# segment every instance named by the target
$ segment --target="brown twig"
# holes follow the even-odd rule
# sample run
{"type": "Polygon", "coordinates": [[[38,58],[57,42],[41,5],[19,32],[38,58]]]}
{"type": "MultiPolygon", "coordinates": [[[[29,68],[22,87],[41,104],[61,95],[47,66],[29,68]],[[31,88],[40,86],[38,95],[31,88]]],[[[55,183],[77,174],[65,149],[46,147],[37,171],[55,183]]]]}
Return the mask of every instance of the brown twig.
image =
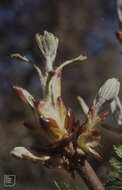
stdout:
{"type": "Polygon", "coordinates": [[[91,166],[87,160],[85,160],[82,166],[77,168],[77,171],[80,176],[81,177],[82,177],[89,188],[91,190],[105,190],[104,186],[102,184],[96,174],[91,166]]]}

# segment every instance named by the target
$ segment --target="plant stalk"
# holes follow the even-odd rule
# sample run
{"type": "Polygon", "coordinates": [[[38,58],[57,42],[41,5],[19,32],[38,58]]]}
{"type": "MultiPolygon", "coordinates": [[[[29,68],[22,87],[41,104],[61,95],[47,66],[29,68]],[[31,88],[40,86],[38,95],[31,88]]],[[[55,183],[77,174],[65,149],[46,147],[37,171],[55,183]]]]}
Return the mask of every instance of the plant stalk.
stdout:
{"type": "Polygon", "coordinates": [[[77,170],[77,171],[81,178],[83,178],[83,179],[89,188],[91,190],[105,190],[104,186],[103,185],[97,176],[95,172],[88,161],[86,159],[83,164],[83,165],[80,166],[82,167],[78,167],[77,170]]]}

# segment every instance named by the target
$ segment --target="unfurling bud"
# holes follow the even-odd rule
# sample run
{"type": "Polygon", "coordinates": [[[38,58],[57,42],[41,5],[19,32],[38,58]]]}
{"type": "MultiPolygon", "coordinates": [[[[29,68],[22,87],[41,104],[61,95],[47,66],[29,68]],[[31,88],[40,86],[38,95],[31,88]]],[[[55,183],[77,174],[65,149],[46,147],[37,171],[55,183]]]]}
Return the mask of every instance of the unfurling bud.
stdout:
{"type": "Polygon", "coordinates": [[[120,27],[120,31],[118,31],[115,33],[117,38],[120,43],[122,43],[122,0],[117,0],[117,13],[120,27]]]}
{"type": "Polygon", "coordinates": [[[87,115],[89,110],[89,109],[86,103],[82,97],[78,96],[77,98],[80,104],[85,115],[87,115]]]}
{"type": "Polygon", "coordinates": [[[53,62],[55,59],[57,51],[58,46],[58,42],[59,42],[58,38],[53,35],[53,34],[46,31],[44,31],[44,35],[42,35],[36,34],[36,41],[38,46],[46,60],[47,64],[46,67],[47,65],[47,69],[48,71],[52,70],[52,66],[53,62]]]}
{"type": "Polygon", "coordinates": [[[101,87],[99,90],[97,95],[93,102],[93,105],[90,106],[89,111],[86,104],[82,98],[80,97],[78,97],[78,99],[83,110],[87,117],[86,123],[84,124],[83,125],[83,129],[82,127],[81,134],[78,136],[77,143],[79,147],[80,148],[85,152],[92,153],[96,159],[102,160],[102,158],[95,150],[95,148],[99,145],[101,137],[98,131],[97,132],[97,128],[101,123],[101,122],[105,120],[108,114],[108,112],[106,112],[103,114],[99,116],[99,114],[98,113],[102,105],[107,101],[111,101],[115,99],[118,95],[120,86],[120,82],[115,78],[111,78],[113,79],[108,79],[101,87]]]}
{"type": "Polygon", "coordinates": [[[45,156],[41,157],[36,156],[29,151],[24,147],[15,147],[10,153],[14,156],[20,159],[25,159],[33,161],[44,161],[50,159],[50,157],[49,156],[45,156]]]}
{"type": "Polygon", "coordinates": [[[108,79],[102,86],[99,90],[98,92],[98,96],[101,98],[105,99],[107,101],[111,100],[117,97],[119,92],[120,86],[120,81],[119,83],[118,79],[114,78],[110,79],[108,79]]]}
{"type": "Polygon", "coordinates": [[[122,125],[122,105],[120,101],[119,97],[118,97],[112,101],[110,105],[110,108],[113,115],[118,124],[118,125],[122,125]]]}
{"type": "Polygon", "coordinates": [[[117,10],[118,18],[121,25],[122,23],[122,1],[121,0],[117,0],[117,10]]]}
{"type": "Polygon", "coordinates": [[[120,81],[119,83],[118,79],[114,78],[110,78],[112,79],[108,79],[102,86],[99,90],[97,95],[96,98],[95,98],[93,103],[95,107],[96,111],[96,113],[98,113],[100,109],[101,106],[107,101],[111,101],[117,97],[119,92],[120,86],[120,81]]]}

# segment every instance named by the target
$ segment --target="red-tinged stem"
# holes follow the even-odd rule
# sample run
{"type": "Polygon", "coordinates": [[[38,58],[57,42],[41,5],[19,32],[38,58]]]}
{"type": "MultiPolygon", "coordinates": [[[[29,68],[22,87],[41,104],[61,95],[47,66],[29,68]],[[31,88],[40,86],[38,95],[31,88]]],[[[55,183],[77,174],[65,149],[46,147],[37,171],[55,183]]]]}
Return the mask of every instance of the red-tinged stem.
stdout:
{"type": "Polygon", "coordinates": [[[81,178],[83,178],[85,182],[89,188],[89,190],[105,190],[105,189],[103,185],[100,181],[95,172],[87,160],[85,160],[82,166],[79,167],[78,166],[77,171],[81,178]]]}

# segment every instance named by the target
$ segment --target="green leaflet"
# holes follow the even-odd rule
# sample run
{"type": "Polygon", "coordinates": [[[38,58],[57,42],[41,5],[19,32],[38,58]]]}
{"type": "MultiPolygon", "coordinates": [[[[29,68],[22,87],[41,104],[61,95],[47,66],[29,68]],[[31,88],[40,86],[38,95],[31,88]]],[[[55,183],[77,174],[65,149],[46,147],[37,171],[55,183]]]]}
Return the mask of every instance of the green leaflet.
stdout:
{"type": "Polygon", "coordinates": [[[122,158],[122,145],[121,145],[118,147],[117,148],[114,144],[113,148],[114,146],[114,150],[118,157],[121,158],[122,158]]]}
{"type": "Polygon", "coordinates": [[[107,190],[122,190],[122,145],[118,147],[114,145],[114,154],[113,156],[109,162],[113,169],[112,170],[109,174],[109,179],[106,184],[105,186],[107,190]]]}

